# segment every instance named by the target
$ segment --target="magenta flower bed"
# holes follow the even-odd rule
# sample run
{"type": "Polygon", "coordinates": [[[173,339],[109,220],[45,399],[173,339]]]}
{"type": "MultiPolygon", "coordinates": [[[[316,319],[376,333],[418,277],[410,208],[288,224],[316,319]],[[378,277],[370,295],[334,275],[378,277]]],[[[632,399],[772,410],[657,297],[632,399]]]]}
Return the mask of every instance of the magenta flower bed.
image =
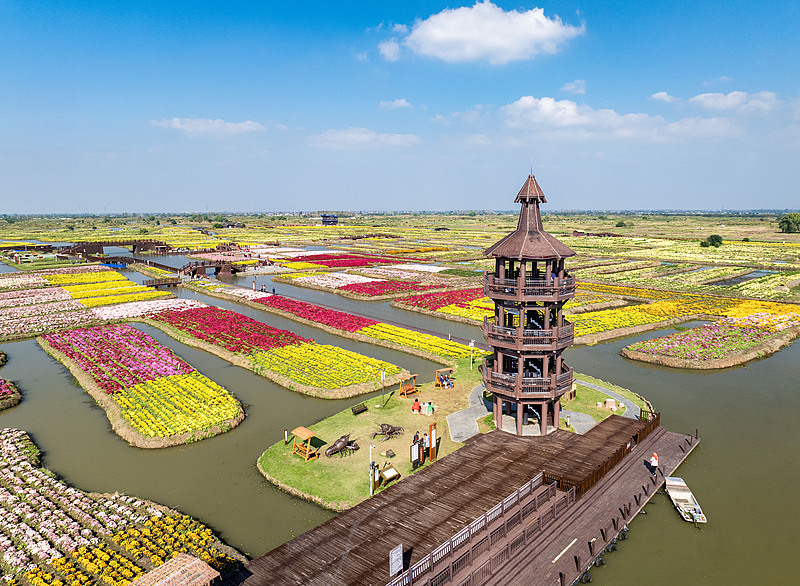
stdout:
{"type": "Polygon", "coordinates": [[[0,398],[11,395],[14,392],[8,380],[0,379],[0,398]]]}
{"type": "Polygon", "coordinates": [[[379,264],[395,264],[407,261],[382,257],[368,256],[362,256],[342,254],[334,255],[323,254],[321,255],[303,255],[292,258],[282,262],[303,262],[316,264],[331,268],[363,267],[379,264]]]}
{"type": "Polygon", "coordinates": [[[367,283],[354,283],[338,287],[337,289],[354,293],[360,295],[370,297],[402,292],[422,291],[441,287],[441,285],[427,285],[416,282],[392,281],[378,281],[367,283]]]}
{"type": "Polygon", "coordinates": [[[235,312],[212,307],[205,307],[182,311],[165,311],[152,316],[151,319],[165,323],[197,338],[235,353],[249,353],[256,350],[267,350],[293,344],[312,342],[288,331],[274,328],[235,312]]]}
{"type": "Polygon", "coordinates": [[[774,333],[765,329],[749,327],[741,327],[725,323],[714,323],[658,338],[637,342],[628,346],[628,349],[648,354],[698,360],[722,359],[735,352],[742,352],[758,344],[774,333]]]}
{"type": "Polygon", "coordinates": [[[425,294],[406,298],[402,300],[403,304],[415,307],[419,307],[430,310],[435,310],[448,305],[456,303],[462,303],[476,300],[485,296],[484,288],[474,288],[455,291],[432,293],[425,294]]]}
{"type": "Polygon", "coordinates": [[[349,332],[355,332],[369,326],[379,324],[374,320],[325,308],[304,302],[286,298],[278,295],[274,295],[254,301],[258,303],[294,314],[299,317],[311,320],[315,322],[349,332]]]}
{"type": "Polygon", "coordinates": [[[56,334],[49,334],[43,337],[54,348],[62,352],[74,361],[97,382],[100,387],[110,394],[117,390],[162,377],[194,372],[193,368],[151,337],[129,325],[109,325],[71,330],[56,334]]]}

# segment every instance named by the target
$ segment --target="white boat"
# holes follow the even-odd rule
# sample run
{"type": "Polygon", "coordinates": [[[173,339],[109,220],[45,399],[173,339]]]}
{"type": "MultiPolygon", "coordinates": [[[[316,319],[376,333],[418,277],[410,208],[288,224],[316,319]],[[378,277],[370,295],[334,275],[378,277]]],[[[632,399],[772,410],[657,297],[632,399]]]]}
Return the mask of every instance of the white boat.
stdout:
{"type": "Polygon", "coordinates": [[[676,477],[665,477],[665,491],[669,496],[679,513],[685,521],[699,523],[706,523],[707,519],[695,497],[682,478],[676,477]]]}

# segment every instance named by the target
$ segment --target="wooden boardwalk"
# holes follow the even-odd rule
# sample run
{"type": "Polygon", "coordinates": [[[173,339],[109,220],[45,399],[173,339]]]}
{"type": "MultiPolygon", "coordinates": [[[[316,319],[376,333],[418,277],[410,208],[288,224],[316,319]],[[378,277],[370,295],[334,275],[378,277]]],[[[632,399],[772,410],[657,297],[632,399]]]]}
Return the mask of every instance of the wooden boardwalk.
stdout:
{"type": "MultiPolygon", "coordinates": [[[[388,583],[388,552],[398,544],[404,545],[404,568],[414,565],[543,470],[549,476],[577,483],[592,473],[640,431],[646,424],[630,419],[613,416],[584,436],[559,431],[545,437],[517,437],[497,431],[473,438],[463,448],[314,529],[256,559],[224,581],[230,585],[292,584],[373,585],[388,583]]],[[[600,482],[558,519],[558,529],[547,528],[537,539],[542,541],[534,557],[518,554],[502,567],[510,572],[504,578],[491,576],[491,584],[513,584],[522,570],[532,574],[524,583],[537,584],[570,570],[575,575],[568,584],[581,574],[571,555],[578,555],[584,565],[592,560],[582,551],[601,527],[612,527],[613,514],[621,528],[640,506],[634,495],[647,481],[643,457],[657,450],[665,473],[670,474],[691,450],[680,451],[679,444],[693,447],[686,438],[658,427],[600,482]],[[572,566],[550,562],[564,547],[562,535],[587,535],[577,538],[571,552],[558,560],[572,566]],[[624,519],[618,510],[623,503],[624,519]]],[[[617,535],[608,530],[608,540],[617,535]]]]}

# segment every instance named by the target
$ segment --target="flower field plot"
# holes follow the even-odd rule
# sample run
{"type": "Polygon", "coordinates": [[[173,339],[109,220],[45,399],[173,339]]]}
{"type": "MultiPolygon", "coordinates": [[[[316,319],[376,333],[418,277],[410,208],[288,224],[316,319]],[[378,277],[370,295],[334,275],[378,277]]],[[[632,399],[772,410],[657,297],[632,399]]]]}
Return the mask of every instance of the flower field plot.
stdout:
{"type": "Polygon", "coordinates": [[[220,356],[273,380],[291,389],[317,396],[338,397],[352,396],[377,389],[381,383],[381,370],[387,374],[387,381],[394,382],[403,371],[395,365],[368,357],[334,346],[318,344],[288,331],[274,328],[237,313],[213,307],[206,307],[182,311],[167,311],[151,316],[151,323],[165,325],[169,334],[171,328],[189,336],[188,344],[194,339],[205,343],[201,347],[217,352],[220,356]]]}
{"type": "Polygon", "coordinates": [[[281,260],[279,264],[292,268],[319,268],[323,267],[332,268],[346,268],[372,266],[376,265],[400,263],[405,261],[386,257],[364,256],[348,254],[306,254],[281,260]],[[299,266],[302,265],[314,265],[312,266],[299,266]]]}
{"type": "Polygon", "coordinates": [[[230,393],[197,371],[151,337],[129,325],[112,325],[72,330],[44,336],[40,341],[44,349],[52,353],[69,367],[83,385],[105,409],[116,432],[138,447],[162,447],[184,442],[188,438],[209,436],[226,431],[240,422],[244,415],[240,404],[230,393]],[[160,443],[146,442],[148,438],[167,440],[160,443]]]}
{"type": "Polygon", "coordinates": [[[778,315],[766,311],[741,318],[728,318],[712,324],[706,324],[690,330],[632,344],[623,349],[623,355],[630,358],[647,360],[652,356],[653,361],[668,365],[690,367],[695,366],[724,367],[733,365],[725,360],[735,355],[740,357],[739,362],[750,359],[773,352],[781,346],[766,344],[770,340],[780,337],[780,342],[787,342],[794,338],[800,325],[800,313],[786,313],[778,315]],[[749,356],[747,352],[754,349],[762,350],[758,354],[749,356]],[[781,336],[785,331],[790,336],[781,336]]]}
{"type": "Polygon", "coordinates": [[[87,308],[108,306],[148,300],[173,298],[172,294],[139,285],[107,267],[93,266],[59,268],[23,275],[0,275],[0,338],[28,337],[69,328],[91,325],[105,319],[87,308]]]}
{"type": "Polygon", "coordinates": [[[21,396],[19,390],[13,382],[0,378],[0,411],[15,406],[20,402],[21,396]]]}
{"type": "MultiPolygon", "coordinates": [[[[493,319],[494,315],[494,302],[485,295],[482,287],[454,291],[431,293],[401,299],[393,303],[394,307],[420,311],[434,312],[437,316],[449,319],[455,317],[458,321],[483,322],[484,318],[493,319]]],[[[576,292],[575,297],[565,304],[565,308],[574,312],[578,310],[587,310],[594,304],[612,304],[612,299],[597,294],[585,292],[576,292]]]]}
{"type": "Polygon", "coordinates": [[[12,585],[26,582],[34,586],[126,586],[144,573],[180,553],[189,553],[204,560],[223,574],[233,569],[245,558],[216,539],[211,530],[196,520],[148,502],[124,495],[91,496],[59,480],[48,470],[41,468],[38,450],[24,431],[7,428],[0,430],[0,567],[4,584],[12,585]]]}
{"type": "Polygon", "coordinates": [[[332,310],[301,301],[285,298],[276,294],[256,301],[258,303],[278,312],[293,315],[314,326],[325,326],[334,330],[364,337],[359,339],[366,341],[381,340],[406,351],[417,350],[427,356],[432,356],[447,360],[469,356],[471,350],[468,346],[434,336],[395,326],[339,311],[332,310]]]}

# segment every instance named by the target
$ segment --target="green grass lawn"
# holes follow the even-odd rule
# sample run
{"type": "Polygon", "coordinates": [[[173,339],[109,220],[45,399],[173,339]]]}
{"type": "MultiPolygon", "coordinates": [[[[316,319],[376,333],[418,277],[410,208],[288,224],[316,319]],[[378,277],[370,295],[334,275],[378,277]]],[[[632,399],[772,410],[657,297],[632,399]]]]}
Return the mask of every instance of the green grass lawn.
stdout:
{"type": "Polygon", "coordinates": [[[607,395],[590,387],[587,387],[578,383],[576,398],[570,401],[566,401],[563,397],[561,403],[562,407],[576,412],[588,414],[597,421],[602,421],[612,414],[622,415],[625,411],[624,406],[619,407],[616,412],[606,409],[596,407],[597,402],[605,402],[607,395]]]}
{"type": "Polygon", "coordinates": [[[613,391],[631,401],[641,409],[650,411],[650,407],[643,398],[630,390],[599,379],[594,378],[588,375],[576,372],[574,375],[576,382],[584,381],[589,382],[613,391]]]}
{"type": "Polygon", "coordinates": [[[468,393],[480,382],[477,368],[469,371],[469,358],[459,360],[455,374],[455,389],[435,389],[432,383],[422,385],[420,393],[409,398],[400,398],[396,391],[389,395],[385,406],[380,406],[380,396],[367,400],[368,411],[356,416],[348,409],[307,427],[316,434],[312,441],[320,451],[320,458],[306,463],[300,456],[291,454],[292,442],[286,445],[281,441],[268,448],[258,460],[260,468],[272,478],[281,484],[305,495],[310,495],[330,509],[344,510],[369,497],[369,446],[374,444],[373,459],[380,466],[389,461],[400,473],[402,479],[412,473],[409,450],[415,432],[428,433],[430,424],[435,422],[437,426],[439,457],[445,456],[462,446],[450,439],[445,416],[468,406],[468,393]],[[361,448],[352,454],[327,458],[324,454],[325,449],[341,436],[349,433],[361,448]],[[370,436],[383,423],[404,427],[402,435],[382,442],[380,436],[371,441],[370,436]],[[414,397],[419,397],[420,402],[432,402],[435,407],[435,414],[431,417],[411,413],[411,406],[414,397]],[[380,455],[387,450],[391,450],[397,455],[391,459],[380,455]]]}

